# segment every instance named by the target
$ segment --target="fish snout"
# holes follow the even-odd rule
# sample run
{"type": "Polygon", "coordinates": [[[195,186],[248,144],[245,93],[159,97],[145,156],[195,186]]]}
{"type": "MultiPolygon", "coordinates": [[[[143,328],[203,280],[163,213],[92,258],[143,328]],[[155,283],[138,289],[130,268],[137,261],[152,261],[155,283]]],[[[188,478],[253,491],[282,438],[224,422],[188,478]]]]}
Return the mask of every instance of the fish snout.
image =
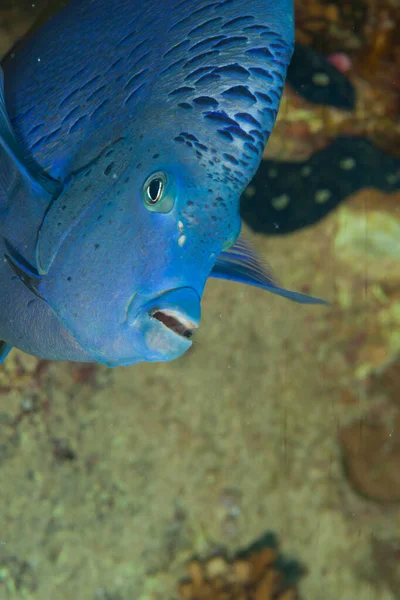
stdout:
{"type": "Polygon", "coordinates": [[[200,297],[193,288],[183,287],[166,291],[158,295],[145,304],[135,315],[132,320],[128,318],[129,326],[140,332],[142,340],[141,353],[145,361],[168,361],[180,357],[192,344],[191,338],[199,325],[201,314],[200,297]]]}

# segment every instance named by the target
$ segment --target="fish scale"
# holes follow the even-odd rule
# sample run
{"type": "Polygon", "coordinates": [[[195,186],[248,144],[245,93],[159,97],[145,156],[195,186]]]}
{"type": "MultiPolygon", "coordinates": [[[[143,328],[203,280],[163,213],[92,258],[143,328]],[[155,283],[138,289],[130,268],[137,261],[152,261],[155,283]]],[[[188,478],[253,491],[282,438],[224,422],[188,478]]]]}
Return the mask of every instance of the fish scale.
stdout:
{"type": "Polygon", "coordinates": [[[293,43],[293,8],[291,0],[251,0],[244,6],[240,0],[165,2],[161,13],[155,1],[117,0],[110,11],[109,0],[73,0],[59,13],[19,44],[4,62],[5,100],[0,96],[0,204],[0,250],[5,258],[0,264],[0,338],[4,340],[2,357],[12,345],[40,357],[58,360],[95,361],[115,366],[177,358],[191,346],[190,338],[200,323],[200,303],[208,276],[247,283],[302,303],[322,303],[317,299],[288,291],[278,285],[252,247],[240,238],[239,198],[258,166],[266,142],[274,124],[293,43]]]}

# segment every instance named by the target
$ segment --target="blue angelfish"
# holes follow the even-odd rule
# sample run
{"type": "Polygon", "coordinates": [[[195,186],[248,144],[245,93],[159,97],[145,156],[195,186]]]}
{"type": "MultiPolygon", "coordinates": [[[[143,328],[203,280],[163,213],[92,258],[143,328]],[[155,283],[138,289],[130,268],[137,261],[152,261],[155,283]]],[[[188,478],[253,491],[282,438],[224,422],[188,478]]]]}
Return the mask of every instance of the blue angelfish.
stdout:
{"type": "Polygon", "coordinates": [[[240,233],[239,198],[256,171],[276,117],[287,68],[293,49],[293,0],[170,0],[160,1],[110,0],[72,0],[64,9],[20,43],[3,62],[0,93],[0,261],[0,331],[2,358],[12,346],[45,359],[100,362],[111,366],[176,359],[190,347],[192,335],[200,322],[200,302],[208,276],[228,279],[257,286],[299,302],[321,302],[279,287],[240,233]]]}

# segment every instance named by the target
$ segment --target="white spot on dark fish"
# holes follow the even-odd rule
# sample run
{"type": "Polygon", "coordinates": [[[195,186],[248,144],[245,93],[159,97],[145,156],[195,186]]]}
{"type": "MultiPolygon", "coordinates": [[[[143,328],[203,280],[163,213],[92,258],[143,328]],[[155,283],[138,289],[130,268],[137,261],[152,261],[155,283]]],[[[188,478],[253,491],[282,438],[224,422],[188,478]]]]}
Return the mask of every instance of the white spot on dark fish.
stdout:
{"type": "Polygon", "coordinates": [[[251,197],[255,196],[256,192],[256,188],[255,187],[250,185],[250,186],[247,187],[244,193],[247,197],[251,198],[251,197]]]}
{"type": "Polygon", "coordinates": [[[399,180],[400,182],[400,171],[395,172],[397,173],[388,174],[386,177],[386,181],[390,184],[396,184],[399,180]]]}
{"type": "Polygon", "coordinates": [[[345,170],[349,170],[353,169],[356,165],[356,162],[354,158],[350,157],[346,157],[340,161],[340,167],[345,170]]]}
{"type": "Polygon", "coordinates": [[[312,77],[312,81],[316,86],[320,86],[323,87],[328,86],[330,82],[330,78],[327,74],[322,72],[317,72],[319,73],[315,73],[312,77]]]}
{"type": "Polygon", "coordinates": [[[315,194],[315,202],[319,204],[323,204],[329,200],[332,194],[331,193],[328,189],[320,189],[322,190],[318,190],[315,194]]]}
{"type": "Polygon", "coordinates": [[[288,205],[290,201],[290,197],[286,194],[281,194],[283,195],[273,198],[271,201],[272,206],[277,210],[281,210],[285,209],[288,205]]]}

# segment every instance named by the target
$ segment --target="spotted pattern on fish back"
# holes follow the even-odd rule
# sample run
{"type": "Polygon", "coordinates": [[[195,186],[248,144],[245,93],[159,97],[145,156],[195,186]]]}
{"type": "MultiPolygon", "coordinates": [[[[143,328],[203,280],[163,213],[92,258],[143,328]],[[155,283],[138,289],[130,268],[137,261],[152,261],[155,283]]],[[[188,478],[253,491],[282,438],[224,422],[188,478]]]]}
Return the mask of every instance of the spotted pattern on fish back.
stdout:
{"type": "Polygon", "coordinates": [[[168,10],[162,13],[154,9],[154,1],[146,3],[118,0],[118,10],[110,12],[108,0],[96,0],[96,19],[93,19],[93,6],[89,0],[79,0],[79,28],[72,5],[78,5],[78,0],[72,0],[60,18],[52,19],[50,45],[47,33],[36,37],[29,64],[29,77],[20,77],[24,83],[18,94],[18,103],[10,105],[13,124],[25,147],[41,165],[55,176],[63,177],[68,170],[80,168],[83,160],[92,159],[116,134],[125,135],[128,121],[133,139],[136,135],[135,120],[143,118],[143,107],[156,107],[165,114],[164,123],[181,124],[169,139],[179,138],[182,129],[196,136],[202,145],[202,157],[195,155],[207,169],[216,165],[210,151],[217,149],[225,167],[210,169],[211,177],[243,187],[255,171],[276,116],[287,63],[293,48],[286,42],[286,30],[291,28],[289,1],[250,0],[245,7],[242,0],[168,0],[168,10]],[[60,46],[66,43],[68,31],[68,52],[60,51],[60,46]],[[38,89],[46,102],[38,102],[38,89]],[[35,63],[37,55],[42,62],[35,63]]]}
{"type": "Polygon", "coordinates": [[[285,77],[286,67],[293,49],[282,37],[265,23],[260,23],[250,14],[234,17],[224,15],[223,7],[231,2],[211,2],[179,20],[169,28],[171,32],[180,31],[179,42],[167,49],[162,56],[161,80],[159,84],[166,91],[169,105],[181,111],[182,119],[193,124],[187,133],[178,132],[174,139],[178,143],[192,147],[201,165],[208,169],[211,179],[227,183],[241,191],[255,171],[275,121],[285,77]],[[212,153],[217,149],[220,160],[212,153]]]}
{"type": "MultiPolygon", "coordinates": [[[[102,48],[110,49],[100,52],[97,45],[95,31],[91,31],[96,25],[91,18],[92,7],[82,3],[82,20],[87,37],[92,39],[92,44],[79,54],[79,67],[71,70],[71,74],[57,66],[52,67],[55,74],[62,73],[63,85],[55,85],[51,78],[47,77],[41,82],[43,95],[51,107],[52,120],[48,118],[49,109],[44,110],[38,103],[33,107],[34,97],[30,93],[29,81],[22,97],[23,106],[12,120],[13,127],[23,134],[27,148],[46,169],[49,165],[47,158],[61,141],[68,139],[68,144],[73,145],[72,139],[81,140],[88,137],[94,132],[105,129],[104,123],[109,123],[119,114],[117,100],[122,107],[133,107],[150,82],[148,56],[155,50],[151,33],[159,20],[150,6],[141,11],[138,19],[137,9],[131,9],[128,0],[120,0],[121,10],[112,15],[108,27],[102,30],[101,40],[102,48]],[[126,17],[127,11],[130,15],[130,22],[126,17]],[[54,123],[53,127],[48,123],[54,123]]],[[[69,29],[68,14],[58,25],[60,38],[69,29]]],[[[43,56],[43,63],[49,62],[45,52],[45,41],[43,41],[43,51],[35,51],[43,56]]],[[[37,80],[42,75],[39,70],[37,80]]],[[[72,40],[71,47],[75,48],[72,40]]]]}

